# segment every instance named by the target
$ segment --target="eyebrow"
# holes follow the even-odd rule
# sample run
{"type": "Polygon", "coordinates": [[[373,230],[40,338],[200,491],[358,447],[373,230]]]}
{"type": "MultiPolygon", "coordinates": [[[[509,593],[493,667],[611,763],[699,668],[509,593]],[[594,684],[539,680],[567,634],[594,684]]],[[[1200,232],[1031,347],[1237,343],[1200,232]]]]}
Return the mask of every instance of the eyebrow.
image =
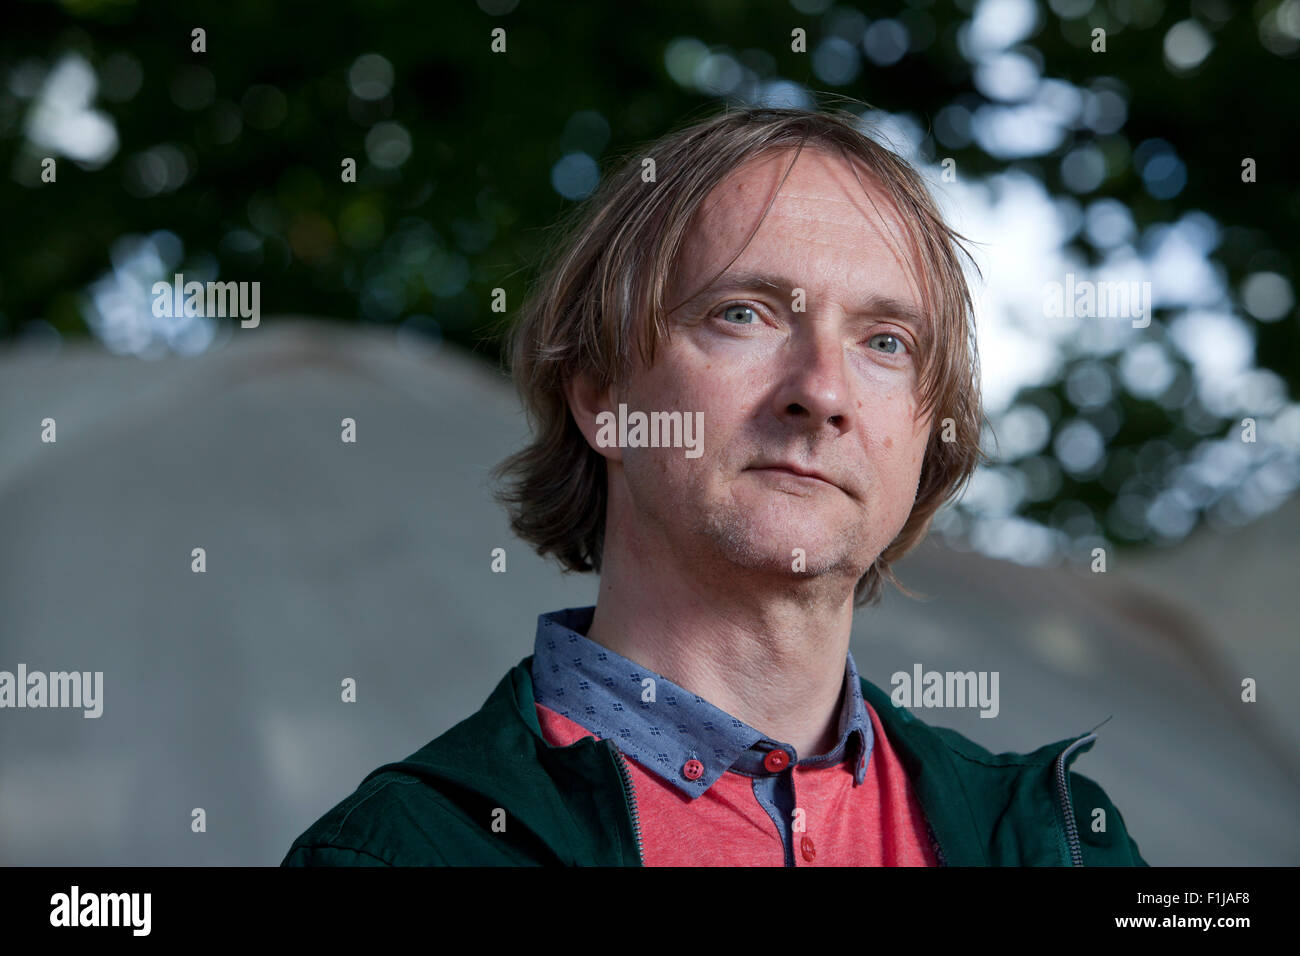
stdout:
{"type": "MultiPolygon", "coordinates": [[[[760,288],[766,288],[791,296],[799,284],[784,276],[749,270],[738,270],[725,273],[678,307],[689,311],[701,304],[703,300],[718,295],[760,288]]],[[[855,315],[886,316],[920,330],[928,328],[926,317],[912,305],[890,296],[872,294],[862,301],[849,313],[855,315]]]]}

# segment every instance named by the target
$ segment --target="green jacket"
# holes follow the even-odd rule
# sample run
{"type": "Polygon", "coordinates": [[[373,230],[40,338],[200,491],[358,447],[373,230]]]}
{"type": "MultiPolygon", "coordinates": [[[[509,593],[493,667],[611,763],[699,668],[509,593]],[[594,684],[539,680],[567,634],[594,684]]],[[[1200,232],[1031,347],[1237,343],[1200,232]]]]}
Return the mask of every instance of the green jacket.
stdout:
{"type": "MultiPolygon", "coordinates": [[[[639,827],[631,781],[622,756],[610,741],[586,737],[564,748],[549,745],[540,731],[534,704],[530,656],[509,671],[479,710],[401,762],[383,765],[367,776],[355,792],[321,817],[293,843],[281,866],[557,865],[641,866],[639,827]]],[[[1068,767],[1096,741],[1092,733],[1046,745],[1028,754],[991,753],[951,729],[931,727],[891,701],[887,694],[862,678],[863,695],[878,716],[909,777],[948,866],[1031,865],[1146,866],[1119,813],[1098,784],[1068,767]],[[1092,824],[1096,809],[1104,810],[1105,831],[1094,832],[1092,824]]]]}

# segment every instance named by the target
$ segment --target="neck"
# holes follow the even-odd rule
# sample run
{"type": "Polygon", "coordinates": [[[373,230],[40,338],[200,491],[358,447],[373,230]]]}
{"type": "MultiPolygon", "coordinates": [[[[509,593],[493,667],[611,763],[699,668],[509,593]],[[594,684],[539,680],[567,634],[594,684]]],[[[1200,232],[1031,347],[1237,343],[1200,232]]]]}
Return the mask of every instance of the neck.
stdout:
{"type": "Polygon", "coordinates": [[[771,738],[792,745],[800,758],[830,751],[838,739],[838,725],[853,610],[852,586],[843,579],[783,581],[770,574],[727,565],[727,573],[719,573],[718,557],[693,561],[680,555],[653,561],[644,556],[667,553],[621,528],[606,536],[599,593],[589,639],[658,673],[771,738]]]}

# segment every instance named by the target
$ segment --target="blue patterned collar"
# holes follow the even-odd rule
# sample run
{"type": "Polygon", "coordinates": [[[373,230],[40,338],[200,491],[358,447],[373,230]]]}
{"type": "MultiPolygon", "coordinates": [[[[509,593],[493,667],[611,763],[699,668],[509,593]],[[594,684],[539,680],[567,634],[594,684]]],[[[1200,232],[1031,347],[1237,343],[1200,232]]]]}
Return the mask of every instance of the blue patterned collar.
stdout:
{"type": "Polygon", "coordinates": [[[873,729],[864,704],[858,674],[851,652],[847,654],[844,692],[838,725],[839,743],[826,754],[800,758],[792,745],[771,739],[698,696],[586,637],[596,608],[592,606],[539,614],[532,667],[535,700],[600,737],[614,742],[624,754],[668,782],[691,799],[702,794],[728,770],[751,776],[771,776],[796,763],[801,768],[827,767],[853,760],[855,785],[862,784],[874,741],[873,729]]]}

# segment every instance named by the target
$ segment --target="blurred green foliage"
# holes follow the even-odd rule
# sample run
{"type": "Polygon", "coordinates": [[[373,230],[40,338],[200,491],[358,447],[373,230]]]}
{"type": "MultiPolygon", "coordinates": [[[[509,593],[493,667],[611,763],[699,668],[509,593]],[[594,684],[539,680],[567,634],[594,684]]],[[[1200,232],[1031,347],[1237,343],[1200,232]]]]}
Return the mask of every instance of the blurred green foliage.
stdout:
{"type": "MultiPolygon", "coordinates": [[[[809,14],[782,0],[627,0],[619,3],[399,2],[265,3],[253,0],[175,4],[107,0],[23,1],[10,5],[0,43],[0,187],[6,227],[0,234],[0,338],[15,338],[28,320],[45,320],[67,337],[86,335],[79,292],[106,269],[115,238],[166,229],[182,239],[187,261],[215,255],[222,277],[262,281],[261,312],[315,315],[351,322],[395,323],[410,315],[431,315],[444,337],[498,360],[499,323],[489,307],[492,288],[503,287],[515,309],[566,201],[551,184],[552,168],[562,156],[581,149],[601,162],[719,107],[718,99],[674,82],[665,66],[665,48],[681,36],[734,51],[753,67],[819,91],[850,95],[889,112],[908,111],[929,123],[949,103],[983,103],[958,42],[974,2],[848,3],[809,14]],[[95,107],[111,116],[119,146],[103,166],[59,160],[57,185],[39,183],[39,157],[24,135],[33,100],[17,77],[38,75],[72,52],[84,57],[100,78],[95,107]],[[932,40],[888,68],[868,65],[853,82],[832,89],[815,75],[810,55],[791,51],[790,30],[803,26],[813,47],[830,16],[857,9],[872,19],[895,16],[932,40]],[[392,90],[372,100],[354,95],[349,73],[365,54],[380,54],[393,68],[392,90]],[[183,167],[183,181],[150,190],[140,183],[165,174],[168,160],[183,167]],[[410,154],[385,168],[370,159],[388,147],[402,153],[405,132],[410,154]],[[507,53],[489,51],[494,27],[508,29],[507,53]],[[358,183],[341,182],[340,162],[357,159],[358,183]],[[206,53],[191,50],[191,30],[206,29],[206,53]],[[383,123],[390,142],[366,142],[383,123]]],[[[1300,196],[1294,162],[1298,59],[1263,49],[1259,26],[1280,4],[1264,0],[1251,6],[1201,0],[1190,11],[1213,31],[1214,51],[1199,71],[1175,77],[1161,54],[1170,25],[1189,16],[1187,4],[1150,0],[1097,0],[1086,16],[1066,21],[1040,3],[1039,29],[1024,44],[1038,52],[1045,75],[1085,86],[1099,77],[1115,77],[1128,92],[1128,121],[1107,143],[1107,176],[1094,194],[1120,200],[1141,228],[1202,209],[1225,229],[1213,256],[1234,291],[1248,272],[1267,268],[1296,282],[1300,196]],[[1153,199],[1126,154],[1135,144],[1157,137],[1173,144],[1187,168],[1187,185],[1171,199],[1153,199]],[[1107,53],[1091,52],[1088,33],[1097,24],[1109,31],[1107,53]],[[1256,159],[1258,182],[1242,183],[1241,161],[1256,159]]],[[[1112,475],[1064,482],[1050,500],[1026,504],[1023,514],[1059,526],[1062,502],[1080,503],[1107,528],[1105,516],[1143,447],[1157,437],[1183,452],[1203,438],[1173,411],[1122,393],[1122,428],[1108,441],[1112,475]]],[[[1082,130],[1046,156],[1006,162],[972,145],[943,150],[969,179],[1019,166],[1063,196],[1059,158],[1091,134],[1082,130]]],[[[1258,362],[1300,393],[1300,330],[1294,312],[1283,321],[1255,324],[1258,362]]],[[[1069,400],[1057,382],[1023,396],[1056,414],[1069,400]]]]}

